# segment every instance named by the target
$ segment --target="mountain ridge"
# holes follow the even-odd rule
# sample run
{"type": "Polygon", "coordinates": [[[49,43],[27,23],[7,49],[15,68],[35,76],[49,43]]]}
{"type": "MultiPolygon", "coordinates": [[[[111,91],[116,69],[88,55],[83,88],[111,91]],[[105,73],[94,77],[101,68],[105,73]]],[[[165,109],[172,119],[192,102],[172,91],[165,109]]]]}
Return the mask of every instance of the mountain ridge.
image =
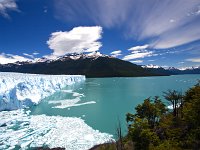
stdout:
{"type": "Polygon", "coordinates": [[[84,75],[87,77],[130,77],[151,76],[157,76],[162,75],[164,74],[159,74],[152,72],[150,72],[142,67],[135,64],[112,57],[107,55],[103,55],[99,53],[96,53],[92,55],[80,54],[69,54],[58,58],[54,60],[52,60],[41,58],[34,62],[17,62],[13,64],[0,65],[0,71],[5,72],[17,72],[24,73],[45,74],[55,74],[84,75]]]}
{"type": "Polygon", "coordinates": [[[189,74],[200,74],[200,67],[195,67],[180,69],[174,67],[164,68],[157,65],[152,65],[152,64],[144,66],[140,66],[127,61],[122,60],[111,56],[101,54],[98,52],[90,54],[77,54],[75,53],[71,54],[67,54],[63,56],[58,57],[55,59],[39,58],[32,61],[17,62],[8,64],[0,64],[0,71],[5,72],[18,72],[22,73],[45,74],[53,74],[57,75],[59,74],[80,75],[84,75],[87,77],[132,77],[155,76],[166,76],[170,75],[189,74]]]}

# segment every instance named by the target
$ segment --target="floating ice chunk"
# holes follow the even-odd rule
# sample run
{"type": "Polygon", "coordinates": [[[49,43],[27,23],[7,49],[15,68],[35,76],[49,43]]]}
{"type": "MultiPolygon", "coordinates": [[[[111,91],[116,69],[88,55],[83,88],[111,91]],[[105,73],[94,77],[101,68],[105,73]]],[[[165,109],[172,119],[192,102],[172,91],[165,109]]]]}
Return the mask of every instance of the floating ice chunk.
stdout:
{"type": "Polygon", "coordinates": [[[28,107],[34,104],[37,104],[44,98],[51,95],[56,92],[60,90],[68,85],[74,84],[74,83],[83,81],[85,80],[85,76],[77,75],[42,75],[30,74],[14,73],[10,73],[0,72],[0,111],[5,110],[12,110],[20,108],[28,107]]]}
{"type": "Polygon", "coordinates": [[[73,90],[61,90],[62,92],[69,93],[73,93],[73,90]]]}
{"type": "Polygon", "coordinates": [[[84,94],[76,93],[78,92],[73,92],[73,96],[76,97],[84,97],[84,94]]]}
{"type": "Polygon", "coordinates": [[[112,137],[113,136],[105,133],[101,133],[97,130],[93,129],[85,123],[83,119],[77,118],[68,117],[54,116],[49,116],[43,115],[29,116],[21,111],[10,111],[6,112],[0,112],[0,118],[7,119],[11,119],[13,122],[13,124],[9,124],[5,127],[0,127],[0,144],[1,142],[0,149],[12,149],[17,146],[23,149],[27,149],[35,147],[41,147],[45,145],[51,148],[61,147],[72,150],[85,150],[89,149],[95,145],[100,144],[107,142],[113,141],[112,137]],[[23,126],[18,129],[14,128],[22,123],[28,121],[29,123],[25,126],[23,126]]]}
{"type": "Polygon", "coordinates": [[[55,104],[56,106],[51,107],[54,108],[60,108],[61,109],[68,108],[72,107],[85,105],[90,104],[95,104],[96,102],[95,101],[91,101],[83,103],[77,103],[80,102],[80,98],[78,97],[74,99],[60,100],[55,101],[51,101],[47,102],[50,104],[55,104]]]}
{"type": "Polygon", "coordinates": [[[95,104],[97,102],[93,101],[90,101],[88,102],[76,104],[73,106],[79,106],[91,104],[95,104]]]}
{"type": "Polygon", "coordinates": [[[74,99],[61,100],[55,101],[50,101],[47,103],[52,104],[58,105],[51,108],[68,108],[73,106],[80,101],[80,98],[76,98],[74,99]]]}

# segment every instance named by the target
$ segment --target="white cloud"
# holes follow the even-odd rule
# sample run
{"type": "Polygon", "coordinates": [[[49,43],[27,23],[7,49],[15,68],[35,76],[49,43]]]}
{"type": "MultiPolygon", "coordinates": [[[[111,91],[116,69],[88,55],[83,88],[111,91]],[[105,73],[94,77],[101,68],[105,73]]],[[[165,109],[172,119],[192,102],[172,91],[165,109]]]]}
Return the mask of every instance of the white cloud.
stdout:
{"type": "Polygon", "coordinates": [[[33,55],[38,55],[39,53],[38,52],[34,52],[33,55]]]}
{"type": "Polygon", "coordinates": [[[170,19],[170,23],[172,23],[176,21],[174,19],[170,19]]]}
{"type": "Polygon", "coordinates": [[[188,16],[187,14],[190,12],[196,12],[200,4],[200,0],[167,0],[163,1],[151,0],[147,2],[143,5],[139,6],[140,2],[136,0],[136,7],[141,9],[136,9],[137,16],[133,16],[132,22],[130,24],[131,30],[132,28],[132,33],[137,33],[139,39],[141,40],[151,38],[155,38],[150,44],[151,47],[158,49],[163,49],[170,48],[178,46],[192,42],[200,39],[200,32],[199,28],[200,24],[200,15],[192,15],[188,16]]]}
{"type": "Polygon", "coordinates": [[[142,46],[137,46],[129,48],[128,50],[132,51],[136,51],[143,50],[149,47],[149,45],[144,45],[142,46]]]}
{"type": "Polygon", "coordinates": [[[200,63],[200,58],[189,58],[191,59],[186,59],[186,61],[194,62],[199,63],[200,63]]]}
{"type": "Polygon", "coordinates": [[[0,15],[1,15],[6,18],[10,18],[9,14],[8,16],[8,11],[19,11],[18,8],[17,4],[16,4],[15,0],[0,0],[0,15]]]}
{"type": "Polygon", "coordinates": [[[3,64],[14,63],[18,61],[29,61],[33,59],[26,58],[22,56],[9,54],[1,53],[0,56],[0,64],[3,64]]]}
{"type": "Polygon", "coordinates": [[[147,51],[145,52],[136,53],[127,55],[123,58],[123,60],[127,60],[127,61],[135,59],[149,57],[153,56],[153,52],[149,51],[150,52],[147,51]]]}
{"type": "Polygon", "coordinates": [[[130,61],[133,63],[143,63],[143,60],[133,60],[135,61],[130,61]]]}
{"type": "Polygon", "coordinates": [[[30,54],[24,53],[23,54],[23,55],[31,58],[34,58],[34,56],[30,54]]]}
{"type": "Polygon", "coordinates": [[[122,51],[121,50],[118,50],[114,51],[110,53],[112,57],[117,57],[122,55],[122,51]]]}
{"type": "Polygon", "coordinates": [[[51,55],[60,56],[69,53],[75,53],[92,52],[100,50],[98,49],[103,45],[97,40],[101,39],[102,29],[102,27],[98,26],[94,26],[90,27],[76,27],[74,28],[70,31],[61,31],[52,33],[51,36],[47,42],[49,48],[53,50],[53,54],[51,55]]]}
{"type": "Polygon", "coordinates": [[[148,61],[153,62],[157,60],[150,59],[152,60],[148,60],[148,61]]]}
{"type": "Polygon", "coordinates": [[[127,60],[127,61],[135,59],[149,57],[153,56],[157,56],[157,54],[156,54],[152,51],[147,50],[146,48],[150,47],[148,46],[150,45],[144,45],[142,46],[137,46],[129,48],[128,50],[131,51],[131,54],[127,55],[123,58],[123,60],[127,60]]]}
{"type": "Polygon", "coordinates": [[[178,64],[184,64],[186,62],[181,61],[183,62],[178,62],[178,64]]]}
{"type": "Polygon", "coordinates": [[[55,4],[56,13],[56,17],[63,20],[69,21],[86,22],[90,21],[99,25],[109,28],[115,26],[124,28],[127,37],[132,37],[138,40],[145,40],[151,38],[155,39],[150,45],[157,49],[161,49],[174,47],[189,43],[200,39],[200,32],[199,28],[200,24],[200,0],[134,0],[86,0],[82,1],[62,0],[54,0],[55,4]]]}
{"type": "Polygon", "coordinates": [[[198,25],[197,23],[196,23],[189,26],[182,27],[182,29],[181,30],[177,29],[174,30],[164,34],[158,39],[155,42],[151,43],[151,46],[157,49],[162,49],[171,48],[185,44],[195,41],[200,40],[200,30],[199,28],[200,24],[200,20],[198,25]]]}
{"type": "Polygon", "coordinates": [[[117,54],[121,54],[123,52],[121,50],[117,50],[110,53],[111,54],[115,54],[113,55],[117,54]]]}
{"type": "Polygon", "coordinates": [[[69,0],[54,0],[55,6],[56,17],[62,20],[71,21],[75,21],[82,22],[90,20],[99,25],[106,27],[112,27],[115,25],[119,25],[126,20],[127,15],[131,8],[130,4],[132,0],[83,0],[85,1],[79,0],[75,1],[69,0]]]}

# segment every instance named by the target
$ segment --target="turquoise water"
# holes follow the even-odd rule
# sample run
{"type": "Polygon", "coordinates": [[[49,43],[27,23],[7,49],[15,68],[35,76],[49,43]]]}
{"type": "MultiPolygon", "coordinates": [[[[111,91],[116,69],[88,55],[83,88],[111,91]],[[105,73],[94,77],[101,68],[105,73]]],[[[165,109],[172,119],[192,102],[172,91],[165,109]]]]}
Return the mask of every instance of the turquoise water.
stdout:
{"type": "Polygon", "coordinates": [[[135,106],[142,102],[146,98],[156,96],[161,96],[162,98],[163,91],[170,89],[178,90],[184,92],[190,87],[197,83],[197,80],[200,79],[200,75],[180,75],[176,76],[156,77],[148,77],[126,78],[96,78],[86,79],[85,83],[77,84],[66,88],[65,90],[58,92],[51,96],[45,99],[38,105],[31,108],[31,115],[45,114],[49,116],[56,116],[79,117],[83,119],[88,125],[97,130],[115,135],[118,122],[119,119],[123,126],[123,133],[127,133],[126,132],[125,116],[127,112],[134,112],[135,106]],[[63,107],[55,107],[57,106],[61,106],[63,100],[63,107]],[[72,101],[69,106],[69,101],[72,101]]]}

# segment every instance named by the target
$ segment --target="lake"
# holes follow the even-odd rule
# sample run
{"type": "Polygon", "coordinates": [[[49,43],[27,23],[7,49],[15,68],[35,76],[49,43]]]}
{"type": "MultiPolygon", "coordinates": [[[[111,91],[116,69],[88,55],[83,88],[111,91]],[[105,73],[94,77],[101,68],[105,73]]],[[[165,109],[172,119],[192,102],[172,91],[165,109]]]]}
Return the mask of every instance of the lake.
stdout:
{"type": "MultiPolygon", "coordinates": [[[[51,96],[45,99],[36,107],[32,108],[31,113],[32,115],[45,114],[51,116],[60,115],[58,116],[77,117],[81,117],[87,124],[93,128],[110,134],[115,135],[117,125],[119,121],[123,124],[123,133],[126,133],[125,115],[129,112],[134,112],[134,108],[139,104],[143,102],[144,99],[149,97],[160,96],[163,100],[163,92],[169,89],[177,90],[183,92],[195,84],[196,84],[198,79],[200,79],[200,75],[177,75],[173,76],[151,77],[122,78],[88,78],[85,83],[73,85],[74,86],[69,87],[62,91],[58,92],[51,96]],[[62,99],[65,104],[61,104],[62,99]],[[55,102],[58,101],[58,103],[55,102]]],[[[165,104],[168,105],[168,103],[165,104]]]]}
{"type": "Polygon", "coordinates": [[[121,78],[88,78],[85,82],[79,83],[69,86],[42,100],[40,104],[24,110],[8,111],[0,112],[0,149],[19,149],[20,147],[23,149],[28,149],[32,147],[40,147],[47,146],[51,148],[56,147],[65,147],[66,149],[81,150],[87,150],[95,145],[109,141],[116,137],[116,129],[119,121],[120,123],[121,121],[123,134],[126,134],[127,130],[125,116],[129,112],[134,113],[134,109],[138,104],[142,103],[144,99],[149,97],[160,96],[165,104],[169,105],[162,97],[164,91],[170,89],[184,92],[189,88],[196,84],[200,77],[200,75],[179,75],[175,76],[149,77],[121,78]]]}

